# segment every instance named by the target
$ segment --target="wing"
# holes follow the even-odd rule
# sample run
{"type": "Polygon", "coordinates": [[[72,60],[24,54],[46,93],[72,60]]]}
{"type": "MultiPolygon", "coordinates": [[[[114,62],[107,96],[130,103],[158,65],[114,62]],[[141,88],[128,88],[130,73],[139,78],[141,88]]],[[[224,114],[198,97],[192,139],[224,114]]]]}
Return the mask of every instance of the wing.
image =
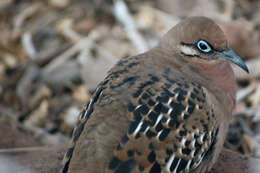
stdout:
{"type": "Polygon", "coordinates": [[[153,86],[140,87],[133,95],[134,99],[128,104],[129,117],[131,121],[126,134],[122,138],[114,152],[114,156],[110,162],[108,172],[148,172],[152,173],[161,172],[172,172],[176,173],[183,172],[187,172],[196,169],[211,153],[214,148],[215,138],[218,132],[218,126],[215,119],[214,113],[206,101],[205,89],[199,85],[194,83],[186,83],[184,79],[170,79],[164,76],[165,81],[158,90],[153,86]]]}
{"type": "Polygon", "coordinates": [[[78,121],[76,126],[73,131],[72,138],[70,141],[68,149],[63,159],[63,167],[61,171],[61,173],[67,173],[71,158],[77,141],[81,134],[83,130],[85,125],[89,118],[92,114],[94,105],[95,104],[102,93],[103,88],[102,87],[102,82],[101,84],[96,90],[94,93],[93,97],[91,99],[85,107],[81,112],[78,118],[78,121]]]}

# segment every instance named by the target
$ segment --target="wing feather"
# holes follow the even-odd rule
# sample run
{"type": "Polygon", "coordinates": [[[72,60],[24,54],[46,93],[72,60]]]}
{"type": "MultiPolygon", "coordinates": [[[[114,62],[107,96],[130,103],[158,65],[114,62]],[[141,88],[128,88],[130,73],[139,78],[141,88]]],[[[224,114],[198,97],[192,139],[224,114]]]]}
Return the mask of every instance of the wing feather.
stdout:
{"type": "Polygon", "coordinates": [[[203,161],[206,157],[216,135],[217,126],[215,122],[212,110],[206,101],[205,89],[199,85],[186,83],[185,80],[175,80],[174,83],[166,83],[155,91],[153,88],[142,88],[142,92],[139,92],[137,97],[138,103],[136,100],[129,103],[128,110],[131,118],[133,117],[128,129],[127,134],[123,137],[128,139],[120,143],[120,149],[116,148],[114,156],[121,162],[124,163],[129,160],[136,160],[137,162],[136,172],[153,172],[154,170],[174,173],[185,172],[196,169],[203,161]],[[132,154],[127,154],[130,150],[132,154]]]}

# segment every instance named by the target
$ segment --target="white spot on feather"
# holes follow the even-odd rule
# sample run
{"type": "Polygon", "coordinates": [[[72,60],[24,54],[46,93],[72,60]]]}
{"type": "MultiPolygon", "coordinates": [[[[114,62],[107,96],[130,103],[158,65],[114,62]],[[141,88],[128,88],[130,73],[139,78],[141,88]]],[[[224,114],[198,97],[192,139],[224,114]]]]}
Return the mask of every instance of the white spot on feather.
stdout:
{"type": "Polygon", "coordinates": [[[181,144],[184,148],[185,146],[186,139],[184,138],[182,138],[181,143],[181,144]]]}
{"type": "Polygon", "coordinates": [[[139,105],[137,106],[136,106],[135,110],[139,109],[138,108],[142,106],[143,105],[139,105]]]}
{"type": "Polygon", "coordinates": [[[143,119],[144,121],[143,117],[142,119],[139,123],[137,127],[134,132],[134,135],[136,135],[139,131],[143,123],[143,119]]]}
{"type": "Polygon", "coordinates": [[[180,93],[175,93],[177,94],[173,97],[176,99],[177,99],[177,98],[179,94],[180,93]]]}
{"type": "Polygon", "coordinates": [[[186,166],[185,170],[190,170],[190,165],[192,160],[189,160],[189,161],[186,166]]]}
{"type": "Polygon", "coordinates": [[[167,113],[168,114],[170,115],[173,109],[171,108],[170,108],[167,113]]]}
{"type": "Polygon", "coordinates": [[[167,170],[170,171],[170,167],[175,157],[175,156],[176,155],[172,154],[169,160],[166,165],[167,170]]]}
{"type": "Polygon", "coordinates": [[[178,167],[180,163],[181,159],[179,159],[177,164],[173,172],[174,173],[176,173],[178,167]]]}
{"type": "Polygon", "coordinates": [[[144,133],[145,133],[149,130],[149,126],[145,129],[144,133]]]}
{"type": "Polygon", "coordinates": [[[185,111],[188,112],[189,106],[186,106],[185,111]]]}
{"type": "Polygon", "coordinates": [[[167,105],[170,105],[172,101],[172,99],[171,97],[168,101],[167,105]]]}
{"type": "Polygon", "coordinates": [[[154,127],[158,126],[157,125],[163,117],[163,114],[160,114],[157,119],[155,124],[154,127]]]}
{"type": "Polygon", "coordinates": [[[184,112],[181,113],[181,118],[184,119],[184,112]]]}
{"type": "Polygon", "coordinates": [[[193,140],[191,143],[192,148],[195,148],[195,142],[197,141],[193,140]]]}
{"type": "Polygon", "coordinates": [[[194,156],[195,150],[192,150],[190,156],[191,154],[192,159],[194,156]]]}
{"type": "Polygon", "coordinates": [[[209,131],[209,135],[211,139],[212,136],[212,131],[209,131]]]}
{"type": "Polygon", "coordinates": [[[163,130],[162,129],[159,133],[158,131],[157,137],[159,140],[159,137],[163,130]]]}
{"type": "Polygon", "coordinates": [[[203,139],[205,135],[205,133],[202,133],[199,138],[199,142],[202,143],[203,143],[203,139]]]}

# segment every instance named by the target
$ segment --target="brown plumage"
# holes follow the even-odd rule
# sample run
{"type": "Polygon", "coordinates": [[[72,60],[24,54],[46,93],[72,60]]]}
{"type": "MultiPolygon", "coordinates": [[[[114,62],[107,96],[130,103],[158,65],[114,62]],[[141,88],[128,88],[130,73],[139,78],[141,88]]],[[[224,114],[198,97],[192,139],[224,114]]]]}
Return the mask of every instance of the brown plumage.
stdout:
{"type": "Polygon", "coordinates": [[[203,17],[193,17],[183,21],[174,27],[161,39],[158,46],[143,54],[120,60],[109,72],[107,76],[98,86],[92,98],[79,117],[79,121],[76,127],[68,150],[64,158],[64,167],[62,172],[79,173],[136,173],[140,172],[153,173],[161,172],[165,173],[196,172],[203,173],[211,168],[218,156],[223,144],[228,126],[235,103],[236,88],[233,71],[229,63],[233,62],[245,70],[249,71],[241,59],[230,50],[224,34],[218,26],[210,19],[203,17]]]}

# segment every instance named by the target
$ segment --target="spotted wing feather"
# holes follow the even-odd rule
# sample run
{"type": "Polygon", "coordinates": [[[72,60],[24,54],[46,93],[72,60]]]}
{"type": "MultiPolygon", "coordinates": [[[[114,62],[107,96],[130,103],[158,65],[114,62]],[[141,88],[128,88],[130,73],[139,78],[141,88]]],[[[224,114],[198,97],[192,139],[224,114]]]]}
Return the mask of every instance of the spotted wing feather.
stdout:
{"type": "Polygon", "coordinates": [[[141,91],[137,90],[133,95],[134,99],[129,103],[128,108],[131,120],[127,133],[122,138],[114,152],[114,156],[110,163],[109,169],[116,173],[118,169],[123,164],[131,160],[135,160],[135,166],[129,171],[154,173],[159,172],[171,172],[175,173],[186,172],[196,169],[210,154],[210,150],[214,147],[214,140],[217,134],[217,125],[214,116],[214,112],[210,109],[206,102],[206,95],[203,88],[199,85],[186,83],[184,79],[172,80],[166,77],[166,82],[158,89],[149,86],[142,88],[141,91]]]}

